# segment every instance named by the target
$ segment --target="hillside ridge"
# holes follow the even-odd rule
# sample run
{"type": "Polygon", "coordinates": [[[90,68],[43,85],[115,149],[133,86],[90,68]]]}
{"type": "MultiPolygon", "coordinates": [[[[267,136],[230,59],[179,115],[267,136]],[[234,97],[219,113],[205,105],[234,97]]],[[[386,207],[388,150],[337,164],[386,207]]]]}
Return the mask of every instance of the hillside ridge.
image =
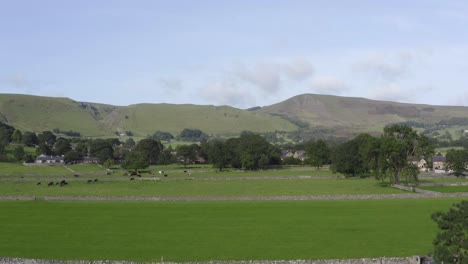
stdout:
{"type": "Polygon", "coordinates": [[[230,136],[237,135],[246,130],[261,133],[280,131],[287,132],[321,129],[330,129],[340,134],[355,134],[359,132],[380,132],[385,125],[410,121],[428,124],[433,124],[447,119],[468,117],[468,107],[460,106],[444,106],[424,104],[414,104],[375,100],[358,97],[347,97],[313,94],[301,94],[271,105],[246,109],[241,109],[226,105],[219,106],[213,105],[178,104],[161,103],[157,104],[145,103],[120,106],[90,102],[80,102],[69,98],[11,94],[0,94],[0,120],[23,130],[36,131],[52,130],[56,128],[65,131],[71,130],[76,131],[87,137],[103,137],[128,131],[139,137],[144,137],[158,131],[166,131],[176,135],[185,128],[194,128],[199,129],[212,136],[230,136]]]}

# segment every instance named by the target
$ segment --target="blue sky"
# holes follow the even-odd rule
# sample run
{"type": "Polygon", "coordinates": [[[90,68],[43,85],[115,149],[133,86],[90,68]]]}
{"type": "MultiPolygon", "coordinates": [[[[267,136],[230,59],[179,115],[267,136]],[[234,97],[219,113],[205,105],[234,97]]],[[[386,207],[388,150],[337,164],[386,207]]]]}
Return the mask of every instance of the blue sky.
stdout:
{"type": "Polygon", "coordinates": [[[214,105],[229,105],[241,108],[269,105],[302,93],[315,93],[414,103],[468,106],[468,1],[385,1],[343,0],[339,1],[251,0],[186,1],[172,0],[124,1],[0,0],[0,93],[17,93],[49,96],[68,97],[74,100],[122,105],[141,103],[184,103],[214,105]]]}

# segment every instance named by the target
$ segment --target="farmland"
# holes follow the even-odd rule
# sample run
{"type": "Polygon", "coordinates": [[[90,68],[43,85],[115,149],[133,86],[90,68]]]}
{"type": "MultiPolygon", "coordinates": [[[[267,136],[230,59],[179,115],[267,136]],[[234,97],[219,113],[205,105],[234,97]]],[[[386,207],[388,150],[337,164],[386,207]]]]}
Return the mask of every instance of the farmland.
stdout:
{"type": "MultiPolygon", "coordinates": [[[[422,255],[431,253],[433,239],[437,230],[430,216],[435,211],[444,211],[463,198],[444,197],[417,199],[419,195],[388,187],[388,182],[377,181],[372,178],[345,178],[328,170],[317,170],[306,166],[276,168],[271,170],[255,171],[227,170],[219,173],[210,166],[151,166],[132,182],[119,167],[114,167],[111,175],[102,174],[104,168],[94,165],[70,165],[73,171],[84,174],[78,177],[62,166],[48,167],[1,163],[0,196],[35,196],[37,201],[0,201],[0,234],[7,243],[0,243],[0,256],[49,259],[61,259],[155,261],[261,260],[290,259],[316,259],[422,255]],[[181,198],[187,201],[96,201],[93,197],[101,198],[118,197],[162,197],[168,200],[181,198]],[[323,200],[287,201],[255,201],[258,197],[297,197],[301,196],[323,197],[323,200]],[[349,200],[345,197],[358,195],[373,196],[395,195],[401,199],[379,199],[349,200]],[[89,197],[90,201],[45,201],[45,197],[89,197]],[[65,178],[69,183],[64,186],[47,186],[50,181],[55,183],[65,178]],[[203,198],[227,197],[222,201],[202,201],[203,198]],[[341,197],[336,200],[326,198],[334,195],[341,197]],[[99,179],[88,184],[87,179],[99,179]],[[226,201],[240,198],[245,201],[226,201]],[[408,200],[405,195],[414,195],[408,200]]],[[[467,180],[455,178],[424,178],[421,183],[432,184],[463,182],[467,180]]],[[[458,187],[431,187],[423,189],[442,188],[440,191],[458,187]]],[[[467,192],[465,185],[455,191],[467,192]]]]}
{"type": "Polygon", "coordinates": [[[10,196],[96,196],[100,197],[111,196],[156,196],[179,197],[188,196],[192,197],[209,196],[259,196],[322,195],[345,195],[368,194],[383,194],[402,193],[402,191],[383,186],[373,179],[292,179],[278,180],[205,180],[199,181],[195,180],[171,181],[101,181],[90,183],[83,181],[72,181],[66,187],[54,186],[49,187],[45,181],[39,187],[35,181],[9,181],[0,183],[0,194],[10,196]]]}
{"type": "Polygon", "coordinates": [[[432,199],[342,201],[260,202],[66,202],[30,202],[6,201],[0,202],[0,231],[2,239],[9,242],[0,244],[0,256],[57,259],[99,259],[147,261],[159,261],[163,256],[165,261],[213,260],[349,258],[391,256],[407,256],[429,253],[436,228],[430,217],[432,212],[446,209],[460,199],[432,199]]]}

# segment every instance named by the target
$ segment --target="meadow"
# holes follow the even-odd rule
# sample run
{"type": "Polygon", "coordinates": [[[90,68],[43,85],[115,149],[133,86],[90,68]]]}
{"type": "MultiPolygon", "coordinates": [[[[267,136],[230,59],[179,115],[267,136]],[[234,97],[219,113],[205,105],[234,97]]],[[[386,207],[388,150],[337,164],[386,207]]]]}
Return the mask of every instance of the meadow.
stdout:
{"type": "Polygon", "coordinates": [[[0,233],[4,242],[0,244],[0,256],[52,259],[122,260],[145,261],[193,261],[222,260],[357,258],[365,257],[428,255],[432,249],[432,242],[437,230],[429,215],[440,210],[445,211],[460,199],[434,199],[307,201],[217,202],[100,202],[0,201],[0,233]]]}
{"type": "Polygon", "coordinates": [[[62,166],[26,166],[20,163],[12,163],[0,162],[0,176],[21,176],[52,175],[50,176],[64,175],[73,176],[71,172],[67,170],[62,166]]]}
{"type": "Polygon", "coordinates": [[[446,193],[447,193],[468,192],[468,186],[427,186],[423,187],[420,187],[420,189],[428,190],[437,192],[446,193]]]}
{"type": "MultiPolygon", "coordinates": [[[[435,211],[446,211],[454,203],[459,202],[462,198],[363,200],[278,201],[224,201],[212,202],[192,201],[188,202],[96,201],[44,201],[41,197],[47,196],[148,197],[152,196],[169,197],[217,197],[329,195],[394,194],[406,193],[388,186],[388,182],[383,182],[370,178],[345,178],[326,169],[318,170],[308,167],[286,167],[260,171],[227,170],[219,173],[209,165],[193,165],[186,168],[180,165],[152,166],[143,172],[141,178],[130,181],[128,176],[122,177],[125,171],[115,167],[112,175],[81,176],[77,178],[62,166],[38,166],[30,167],[12,163],[0,163],[0,176],[6,180],[0,182],[0,196],[37,196],[37,201],[0,201],[0,233],[3,240],[9,243],[0,243],[0,256],[51,259],[159,261],[257,260],[350,258],[423,255],[430,254],[437,227],[430,217],[435,211]],[[324,178],[304,179],[276,179],[268,176],[319,176],[324,178]],[[47,186],[48,181],[75,178],[65,186],[47,186]],[[220,178],[217,180],[170,180],[188,178],[220,178]],[[85,182],[87,177],[102,179],[92,183],[85,182]],[[247,180],[242,177],[266,177],[247,180]],[[168,178],[157,172],[163,169],[168,178]],[[168,180],[157,180],[158,176],[168,180]],[[36,179],[27,181],[23,178],[36,179]]],[[[86,173],[101,172],[105,169],[96,165],[70,165],[73,170],[86,173]]],[[[468,191],[468,186],[445,187],[421,187],[437,191],[444,190],[468,191]]],[[[455,178],[430,178],[420,182],[454,182],[467,180],[455,178]]]]}
{"type": "Polygon", "coordinates": [[[305,195],[342,195],[365,194],[388,194],[403,193],[403,191],[385,186],[380,182],[373,179],[335,179],[323,179],[251,180],[192,180],[164,181],[143,180],[127,181],[101,181],[90,183],[83,181],[70,181],[68,185],[63,187],[57,186],[47,186],[48,181],[43,181],[39,187],[35,181],[8,181],[0,182],[0,194],[4,196],[97,196],[101,197],[110,196],[116,196],[121,197],[132,196],[198,197],[205,196],[209,197],[220,196],[282,196],[305,195]]]}

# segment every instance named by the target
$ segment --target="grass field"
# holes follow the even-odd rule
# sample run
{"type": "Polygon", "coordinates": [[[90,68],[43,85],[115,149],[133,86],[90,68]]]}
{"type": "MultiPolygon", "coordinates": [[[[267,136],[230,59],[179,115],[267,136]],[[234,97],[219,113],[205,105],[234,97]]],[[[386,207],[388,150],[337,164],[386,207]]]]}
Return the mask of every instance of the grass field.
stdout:
{"type": "Polygon", "coordinates": [[[101,172],[106,170],[105,168],[101,167],[96,164],[75,164],[73,165],[67,165],[73,170],[79,172],[101,172]]]}
{"type": "Polygon", "coordinates": [[[437,226],[430,218],[431,213],[441,210],[446,211],[458,199],[409,199],[405,200],[363,200],[280,202],[92,202],[31,202],[0,201],[0,233],[5,243],[0,243],[0,256],[54,259],[64,259],[160,261],[162,256],[165,261],[283,259],[315,259],[421,255],[430,253],[437,226]]]}
{"type": "MultiPolygon", "coordinates": [[[[186,168],[180,165],[175,165],[163,166],[157,165],[159,166],[152,166],[142,171],[144,176],[149,177],[146,172],[153,172],[156,177],[159,177],[163,175],[158,175],[158,171],[163,170],[170,178],[175,177],[182,178],[193,177],[198,178],[209,177],[257,177],[280,176],[320,176],[341,177],[342,173],[334,173],[330,170],[326,169],[322,169],[318,170],[312,167],[287,167],[255,171],[244,171],[236,169],[226,169],[221,172],[217,171],[217,169],[212,167],[212,165],[203,165],[189,166],[186,168]]],[[[112,168],[118,173],[124,173],[126,171],[119,168],[112,168]]]]}
{"type": "Polygon", "coordinates": [[[23,176],[30,175],[71,175],[71,173],[62,166],[26,166],[20,163],[12,163],[0,162],[0,175],[9,175],[20,176],[25,175],[23,176]]]}
{"type": "Polygon", "coordinates": [[[468,192],[468,186],[427,186],[424,187],[420,187],[420,189],[428,190],[437,192],[446,193],[466,192],[468,192]]]}
{"type": "Polygon", "coordinates": [[[82,182],[71,182],[65,187],[54,186],[48,187],[45,181],[38,187],[34,181],[8,181],[0,182],[0,194],[4,196],[96,196],[104,197],[107,196],[161,196],[176,197],[193,196],[197,197],[206,196],[274,196],[303,195],[338,195],[403,193],[403,191],[388,187],[383,187],[379,182],[372,179],[306,179],[302,180],[235,180],[227,181],[223,180],[217,181],[113,181],[90,183],[82,182]]]}

